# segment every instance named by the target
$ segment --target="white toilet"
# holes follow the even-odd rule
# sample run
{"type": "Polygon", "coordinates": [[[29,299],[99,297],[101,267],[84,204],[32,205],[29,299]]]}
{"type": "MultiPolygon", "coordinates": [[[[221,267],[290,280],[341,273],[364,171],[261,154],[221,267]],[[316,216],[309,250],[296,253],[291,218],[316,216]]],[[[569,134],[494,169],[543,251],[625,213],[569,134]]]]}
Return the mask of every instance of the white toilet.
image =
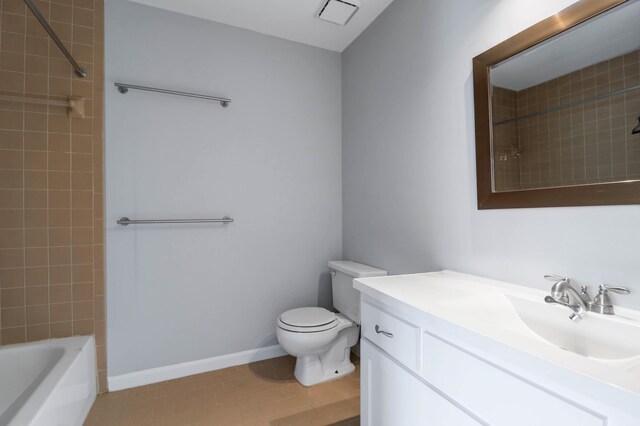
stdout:
{"type": "Polygon", "coordinates": [[[331,270],[332,277],[333,305],[340,312],[336,314],[326,309],[317,307],[306,307],[289,310],[280,315],[277,322],[277,338],[282,348],[290,354],[297,357],[294,375],[303,386],[310,386],[338,378],[353,372],[356,368],[350,360],[350,349],[358,342],[360,319],[360,296],[358,291],[353,288],[351,281],[355,278],[371,277],[388,275],[386,271],[350,261],[331,261],[327,264],[331,270]]]}

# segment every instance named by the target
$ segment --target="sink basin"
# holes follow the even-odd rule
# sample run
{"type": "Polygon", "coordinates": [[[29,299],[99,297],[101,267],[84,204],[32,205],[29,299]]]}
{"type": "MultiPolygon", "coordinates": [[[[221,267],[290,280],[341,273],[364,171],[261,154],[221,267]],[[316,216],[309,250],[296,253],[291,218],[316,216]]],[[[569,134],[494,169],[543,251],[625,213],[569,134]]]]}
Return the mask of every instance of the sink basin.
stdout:
{"type": "Polygon", "coordinates": [[[524,295],[505,288],[464,286],[463,282],[450,281],[445,285],[430,285],[430,296],[434,304],[456,313],[458,319],[462,315],[469,315],[473,320],[495,325],[506,331],[525,336],[597,361],[627,361],[640,356],[640,322],[630,319],[587,312],[581,321],[575,322],[569,319],[571,310],[566,307],[544,303],[544,293],[524,295]]]}
{"type": "Polygon", "coordinates": [[[586,313],[582,320],[578,322],[569,321],[568,317],[571,311],[565,307],[550,305],[542,301],[531,300],[510,295],[505,295],[526,327],[548,343],[569,351],[591,358],[605,360],[625,360],[640,356],[640,325],[620,318],[592,313],[586,313]]]}

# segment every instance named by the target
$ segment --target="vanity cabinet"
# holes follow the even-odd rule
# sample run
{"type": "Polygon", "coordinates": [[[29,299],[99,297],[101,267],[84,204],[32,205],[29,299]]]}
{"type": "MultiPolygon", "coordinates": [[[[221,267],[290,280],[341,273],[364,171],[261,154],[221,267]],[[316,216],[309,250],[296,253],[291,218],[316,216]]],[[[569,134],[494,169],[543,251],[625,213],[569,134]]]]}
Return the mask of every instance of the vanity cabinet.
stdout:
{"type": "Polygon", "coordinates": [[[400,309],[392,308],[363,294],[361,308],[362,318],[361,367],[361,425],[382,426],[422,425],[439,426],[493,425],[498,426],[535,426],[574,425],[587,426],[640,425],[640,418],[637,423],[617,422],[582,401],[572,399],[571,393],[559,388],[552,389],[536,382],[534,373],[526,377],[484,357],[471,346],[463,347],[449,340],[448,336],[426,316],[407,315],[400,309]]]}
{"type": "Polygon", "coordinates": [[[457,407],[402,366],[395,360],[365,339],[361,342],[361,376],[362,396],[361,425],[382,426],[388,425],[401,426],[431,425],[476,426],[482,424],[457,407]]]}

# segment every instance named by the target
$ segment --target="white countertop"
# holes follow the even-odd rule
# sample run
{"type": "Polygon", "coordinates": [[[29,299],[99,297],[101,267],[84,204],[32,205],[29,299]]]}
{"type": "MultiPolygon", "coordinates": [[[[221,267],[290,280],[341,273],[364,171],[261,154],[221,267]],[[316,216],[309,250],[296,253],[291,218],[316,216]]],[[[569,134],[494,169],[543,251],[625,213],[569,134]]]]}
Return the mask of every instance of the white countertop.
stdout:
{"type": "Polygon", "coordinates": [[[632,327],[640,328],[640,312],[616,307],[616,316],[604,316],[588,311],[581,322],[573,323],[567,318],[571,312],[567,307],[545,304],[543,300],[547,292],[527,287],[450,271],[430,273],[354,279],[354,288],[374,299],[397,307],[399,303],[444,320],[497,342],[632,394],[634,398],[640,395],[640,354],[622,359],[599,359],[576,354],[552,344],[535,333],[525,323],[511,301],[516,300],[538,309],[544,310],[544,314],[563,327],[583,327],[579,330],[588,335],[593,325],[603,324],[628,330],[632,327]]]}

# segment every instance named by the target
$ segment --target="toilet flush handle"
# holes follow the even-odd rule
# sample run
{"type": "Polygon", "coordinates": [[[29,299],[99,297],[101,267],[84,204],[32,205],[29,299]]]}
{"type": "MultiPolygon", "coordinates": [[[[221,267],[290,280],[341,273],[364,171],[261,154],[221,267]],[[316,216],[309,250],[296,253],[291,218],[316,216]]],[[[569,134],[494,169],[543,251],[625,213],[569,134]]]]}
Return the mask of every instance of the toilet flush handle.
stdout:
{"type": "Polygon", "coordinates": [[[332,277],[335,276],[336,276],[336,271],[332,269],[331,268],[330,273],[332,277]]]}

